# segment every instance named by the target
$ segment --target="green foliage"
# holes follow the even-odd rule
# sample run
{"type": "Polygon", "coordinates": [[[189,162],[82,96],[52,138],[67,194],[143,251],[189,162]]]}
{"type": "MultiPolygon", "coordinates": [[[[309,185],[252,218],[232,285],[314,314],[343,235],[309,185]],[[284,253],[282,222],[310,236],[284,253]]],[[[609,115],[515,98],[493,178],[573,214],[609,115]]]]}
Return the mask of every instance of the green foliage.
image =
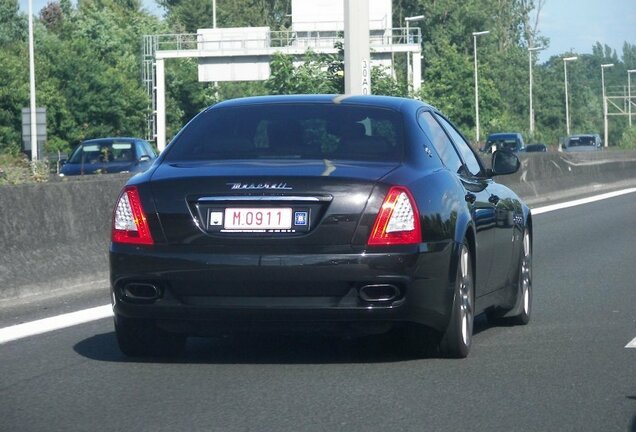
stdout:
{"type": "MultiPolygon", "coordinates": [[[[290,26],[289,15],[291,11],[291,0],[217,0],[217,27],[251,27],[268,26],[275,31],[290,26]]],[[[213,19],[212,2],[208,0],[158,0],[158,4],[164,7],[167,13],[167,19],[170,25],[179,32],[195,33],[199,28],[213,28],[213,19]]]]}
{"type": "MultiPolygon", "coordinates": [[[[334,55],[317,54],[311,50],[307,51],[300,66],[294,66],[294,61],[292,57],[279,53],[275,55],[270,63],[271,73],[270,79],[265,83],[265,87],[270,94],[341,94],[345,93],[344,72],[344,53],[342,43],[338,42],[335,47],[339,51],[334,55]]],[[[374,66],[371,70],[371,83],[373,94],[381,95],[408,96],[408,90],[405,82],[392,77],[388,68],[374,66]]]]}
{"type": "MultiPolygon", "coordinates": [[[[371,69],[372,93],[377,94],[419,97],[436,106],[457,123],[466,136],[474,137],[475,126],[473,44],[471,32],[488,29],[492,33],[478,38],[480,124],[482,139],[487,133],[501,131],[521,131],[528,141],[538,141],[554,145],[565,135],[564,83],[562,55],[534,67],[534,102],[536,125],[534,136],[528,136],[528,44],[549,43],[527,25],[537,0],[393,0],[393,27],[404,26],[404,17],[424,14],[425,20],[410,24],[421,28],[423,37],[422,90],[414,96],[406,81],[406,54],[394,54],[394,70],[378,67],[371,69]]],[[[141,81],[141,43],[143,35],[194,32],[199,28],[212,27],[212,2],[208,0],[158,0],[165,11],[165,18],[161,19],[143,10],[141,0],[52,0],[41,10],[35,23],[37,105],[47,109],[47,152],[68,152],[83,139],[107,135],[144,136],[150,102],[141,81]]],[[[260,82],[222,83],[200,83],[197,79],[196,60],[175,60],[166,63],[167,101],[167,136],[171,137],[188,121],[205,107],[225,99],[262,94],[344,93],[344,53],[342,44],[337,44],[337,54],[325,55],[309,51],[301,59],[279,54],[272,59],[270,80],[260,82]]],[[[19,9],[17,0],[0,0],[0,152],[19,165],[21,142],[21,109],[29,105],[27,18],[19,9]]],[[[614,48],[598,43],[591,47],[592,54],[579,55],[579,61],[568,63],[571,133],[603,133],[600,70],[601,63],[615,63],[614,67],[606,70],[606,84],[609,91],[622,91],[626,83],[627,69],[636,69],[636,45],[625,42],[621,57],[614,48]]],[[[274,30],[290,28],[291,0],[217,0],[217,23],[219,27],[268,26],[274,30]]],[[[609,144],[634,148],[634,130],[628,128],[626,117],[610,117],[609,144]]],[[[31,167],[23,167],[16,172],[27,174],[8,174],[13,179],[32,178],[31,167]]]]}
{"type": "Polygon", "coordinates": [[[21,111],[22,107],[28,106],[29,95],[28,90],[28,80],[24,80],[24,72],[28,67],[26,50],[21,47],[11,47],[6,50],[0,50],[0,84],[0,153],[8,152],[14,154],[20,149],[21,144],[21,111]]]}
{"type": "Polygon", "coordinates": [[[371,69],[371,79],[372,93],[376,95],[395,96],[400,96],[404,97],[408,96],[408,88],[405,81],[401,81],[392,77],[389,68],[380,66],[373,66],[371,69]]]}
{"type": "Polygon", "coordinates": [[[13,45],[17,42],[22,42],[26,40],[27,20],[25,16],[19,14],[19,5],[18,0],[0,0],[0,23],[3,23],[0,26],[0,47],[5,47],[13,45]]]}
{"type": "Polygon", "coordinates": [[[633,127],[625,129],[619,143],[619,148],[627,150],[636,150],[636,126],[631,126],[633,127]]]}
{"type": "Polygon", "coordinates": [[[274,55],[270,64],[271,72],[271,77],[265,84],[266,89],[272,94],[310,94],[321,93],[334,94],[339,92],[338,84],[339,78],[334,76],[329,67],[336,60],[334,56],[317,54],[309,50],[305,56],[304,61],[299,67],[294,66],[292,57],[284,55],[279,53],[274,55]]]}

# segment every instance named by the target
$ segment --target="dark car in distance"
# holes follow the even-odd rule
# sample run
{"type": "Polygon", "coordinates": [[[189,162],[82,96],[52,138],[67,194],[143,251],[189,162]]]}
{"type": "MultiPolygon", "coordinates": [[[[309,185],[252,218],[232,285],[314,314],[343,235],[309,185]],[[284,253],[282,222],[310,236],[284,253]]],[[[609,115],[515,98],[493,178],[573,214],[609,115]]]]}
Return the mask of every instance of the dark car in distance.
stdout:
{"type": "Polygon", "coordinates": [[[543,152],[547,152],[547,147],[545,144],[539,143],[532,143],[534,144],[530,144],[526,145],[524,151],[527,153],[543,152]]]}
{"type": "Polygon", "coordinates": [[[60,176],[65,176],[129,172],[134,173],[146,170],[157,157],[155,150],[148,142],[139,138],[123,137],[93,139],[84,141],[77,146],[71,154],[69,158],[61,167],[60,176]]]}
{"type": "Polygon", "coordinates": [[[517,153],[525,150],[524,140],[521,134],[517,132],[506,132],[504,133],[493,133],[488,135],[483,151],[487,153],[492,153],[498,150],[505,150],[517,153]]]}
{"type": "Polygon", "coordinates": [[[319,331],[375,334],[388,332],[407,341],[416,353],[434,353],[450,357],[467,357],[472,343],[474,316],[483,313],[494,322],[528,323],[531,312],[532,217],[529,208],[509,189],[492,178],[519,170],[519,159],[512,152],[496,151],[492,157],[492,168],[486,169],[457,128],[434,107],[412,99],[375,96],[308,95],[255,97],[222,102],[201,112],[180,131],[149,170],[130,179],[118,199],[113,216],[110,252],[110,279],[116,335],[121,352],[131,356],[175,354],[184,349],[186,337],[267,331],[319,331]]]}

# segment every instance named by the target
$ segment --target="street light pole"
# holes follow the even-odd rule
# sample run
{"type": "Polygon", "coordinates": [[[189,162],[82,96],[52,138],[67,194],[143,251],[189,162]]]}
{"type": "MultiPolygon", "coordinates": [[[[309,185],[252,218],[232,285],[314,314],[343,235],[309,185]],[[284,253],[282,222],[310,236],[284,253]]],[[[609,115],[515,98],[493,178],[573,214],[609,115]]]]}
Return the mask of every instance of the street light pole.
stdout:
{"type": "Polygon", "coordinates": [[[213,28],[217,29],[217,23],[216,4],[216,0],[212,0],[212,4],[213,20],[213,28]]]}
{"type": "Polygon", "coordinates": [[[564,66],[564,77],[565,97],[566,119],[566,135],[570,136],[570,125],[569,110],[568,91],[567,68],[567,62],[576,60],[578,59],[577,55],[576,56],[563,58],[564,66]]]}
{"type": "Polygon", "coordinates": [[[38,158],[37,129],[36,116],[36,101],[35,78],[34,51],[33,19],[32,0],[28,0],[28,31],[29,53],[29,66],[30,88],[30,125],[31,157],[32,161],[36,161],[38,158]]]}
{"type": "Polygon", "coordinates": [[[632,108],[631,93],[631,73],[635,73],[636,69],[626,71],[628,72],[628,110],[629,126],[631,129],[632,125],[632,111],[631,106],[632,108]]]}
{"type": "Polygon", "coordinates": [[[535,124],[534,120],[533,101],[533,78],[532,57],[532,53],[535,51],[540,50],[544,48],[543,46],[539,46],[535,47],[528,47],[529,61],[529,128],[531,138],[534,134],[535,124]]]}
{"type": "Polygon", "coordinates": [[[474,70],[475,92],[475,111],[476,133],[476,143],[479,143],[480,135],[479,109],[478,84],[478,73],[477,50],[477,36],[486,35],[490,33],[490,31],[481,31],[479,32],[474,32],[472,33],[474,41],[474,70]]]}
{"type": "Polygon", "coordinates": [[[608,111],[606,95],[605,87],[604,72],[605,68],[613,67],[615,64],[601,64],[602,86],[603,109],[604,125],[604,147],[608,148],[608,116],[607,111],[608,111]]]}
{"type": "MultiPolygon", "coordinates": [[[[424,19],[424,15],[419,15],[417,16],[405,17],[406,27],[406,40],[407,44],[411,44],[411,40],[409,30],[409,26],[410,22],[415,22],[420,21],[424,19]]],[[[412,79],[412,75],[411,60],[410,51],[407,51],[407,83],[411,83],[412,79]]]]}

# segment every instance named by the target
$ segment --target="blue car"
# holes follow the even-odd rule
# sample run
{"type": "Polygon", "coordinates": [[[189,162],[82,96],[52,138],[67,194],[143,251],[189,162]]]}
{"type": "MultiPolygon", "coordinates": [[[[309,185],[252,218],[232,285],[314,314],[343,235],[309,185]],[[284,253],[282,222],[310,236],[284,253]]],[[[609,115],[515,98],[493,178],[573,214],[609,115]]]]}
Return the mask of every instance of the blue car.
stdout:
{"type": "Polygon", "coordinates": [[[60,176],[114,173],[132,173],[145,171],[157,157],[155,150],[147,141],[137,138],[124,137],[118,138],[103,138],[87,140],[77,146],[61,169],[60,176]]]}

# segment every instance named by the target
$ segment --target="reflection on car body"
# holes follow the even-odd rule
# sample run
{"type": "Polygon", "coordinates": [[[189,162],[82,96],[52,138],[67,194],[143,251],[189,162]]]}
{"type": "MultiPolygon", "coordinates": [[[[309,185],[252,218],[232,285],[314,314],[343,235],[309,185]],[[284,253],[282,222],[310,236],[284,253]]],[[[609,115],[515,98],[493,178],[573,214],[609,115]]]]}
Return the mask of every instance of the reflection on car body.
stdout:
{"type": "Polygon", "coordinates": [[[128,355],[167,354],[182,350],[187,336],[271,330],[354,331],[370,333],[394,331],[397,338],[404,336],[418,354],[432,347],[444,356],[465,357],[471,348],[474,315],[484,313],[490,318],[524,324],[530,320],[532,289],[531,268],[532,220],[530,210],[510,189],[493,181],[493,177],[519,170],[519,158],[507,151],[495,152],[490,170],[485,168],[460,132],[436,108],[415,100],[389,97],[312,95],[247,98],[219,103],[196,116],[174,139],[149,170],[129,180],[115,206],[110,253],[111,289],[119,347],[128,355]]]}
{"type": "Polygon", "coordinates": [[[77,146],[60,170],[60,176],[130,172],[140,172],[148,168],[157,157],[156,153],[152,146],[146,141],[138,138],[118,137],[114,138],[102,138],[87,140],[77,146]]]}

